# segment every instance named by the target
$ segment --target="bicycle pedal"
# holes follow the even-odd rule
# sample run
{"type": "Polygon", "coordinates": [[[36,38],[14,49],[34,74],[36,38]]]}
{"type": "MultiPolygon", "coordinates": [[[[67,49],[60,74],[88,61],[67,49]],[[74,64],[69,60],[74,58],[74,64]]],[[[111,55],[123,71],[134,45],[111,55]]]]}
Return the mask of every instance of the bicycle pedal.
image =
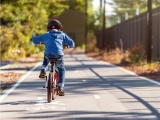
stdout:
{"type": "Polygon", "coordinates": [[[46,78],[46,76],[44,75],[40,75],[39,78],[46,78]]]}
{"type": "Polygon", "coordinates": [[[64,96],[65,94],[65,92],[58,92],[59,97],[60,96],[64,96]]]}

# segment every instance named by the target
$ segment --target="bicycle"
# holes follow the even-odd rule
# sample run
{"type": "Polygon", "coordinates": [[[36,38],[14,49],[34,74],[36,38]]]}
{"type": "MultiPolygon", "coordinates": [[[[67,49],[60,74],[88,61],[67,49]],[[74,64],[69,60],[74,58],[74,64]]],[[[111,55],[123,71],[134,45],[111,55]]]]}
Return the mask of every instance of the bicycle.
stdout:
{"type": "Polygon", "coordinates": [[[58,80],[59,82],[58,75],[58,71],[56,70],[56,66],[55,65],[58,60],[56,59],[49,59],[47,58],[50,64],[51,64],[51,68],[49,73],[47,78],[47,76],[44,78],[46,78],[46,82],[44,88],[48,89],[47,90],[47,100],[49,103],[56,98],[57,95],[62,96],[64,96],[64,94],[60,92],[58,92],[58,80]]]}
{"type": "MultiPolygon", "coordinates": [[[[62,96],[66,95],[63,93],[65,92],[61,93],[63,92],[58,92],[58,82],[59,80],[58,75],[58,71],[56,69],[56,62],[58,62],[58,59],[51,59],[47,58],[47,59],[49,62],[51,66],[50,73],[49,71],[48,77],[46,76],[45,75],[46,81],[44,88],[48,89],[47,90],[47,101],[50,103],[53,99],[54,101],[57,95],[62,96]]],[[[64,49],[65,48],[67,47],[68,49],[68,45],[64,45],[64,49]]]]}

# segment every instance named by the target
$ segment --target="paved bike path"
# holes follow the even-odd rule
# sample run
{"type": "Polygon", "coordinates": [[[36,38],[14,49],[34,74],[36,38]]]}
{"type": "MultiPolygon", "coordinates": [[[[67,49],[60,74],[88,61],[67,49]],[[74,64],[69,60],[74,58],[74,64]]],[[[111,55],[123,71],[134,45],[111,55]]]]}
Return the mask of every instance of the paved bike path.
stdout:
{"type": "Polygon", "coordinates": [[[7,96],[1,101],[0,110],[0,120],[31,120],[35,119],[40,120],[90,120],[160,120],[160,85],[149,81],[144,80],[138,77],[139,76],[132,75],[114,66],[104,62],[100,61],[96,61],[81,54],[75,54],[71,55],[67,54],[69,55],[65,55],[66,77],[66,82],[65,87],[66,95],[62,97],[63,96],[58,96],[53,102],[48,104],[46,100],[46,90],[41,87],[44,85],[44,80],[38,78],[39,73],[40,69],[40,65],[24,79],[22,83],[18,86],[7,96]]]}

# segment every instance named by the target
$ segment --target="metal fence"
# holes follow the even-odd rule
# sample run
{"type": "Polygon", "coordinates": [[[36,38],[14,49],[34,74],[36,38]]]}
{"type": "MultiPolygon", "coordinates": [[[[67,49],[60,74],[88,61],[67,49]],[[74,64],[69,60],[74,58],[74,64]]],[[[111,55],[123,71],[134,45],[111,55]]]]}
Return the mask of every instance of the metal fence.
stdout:
{"type": "MultiPolygon", "coordinates": [[[[97,47],[102,50],[103,48],[106,49],[114,49],[116,46],[121,47],[121,45],[120,41],[124,42],[123,43],[123,50],[126,50],[133,47],[137,44],[141,44],[144,51],[145,53],[147,49],[147,12],[146,12],[128,20],[123,21],[123,22],[105,30],[105,40],[103,44],[103,30],[99,30],[95,31],[95,33],[97,40],[97,47]]],[[[152,28],[153,37],[152,44],[152,57],[158,59],[160,59],[160,7],[157,8],[152,10],[152,19],[153,23],[152,28]]]]}

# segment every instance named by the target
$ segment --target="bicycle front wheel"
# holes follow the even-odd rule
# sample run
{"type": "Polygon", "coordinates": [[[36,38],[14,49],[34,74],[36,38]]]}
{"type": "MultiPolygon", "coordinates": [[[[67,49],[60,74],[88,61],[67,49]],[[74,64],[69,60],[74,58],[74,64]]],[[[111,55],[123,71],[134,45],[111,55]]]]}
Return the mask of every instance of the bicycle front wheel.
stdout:
{"type": "Polygon", "coordinates": [[[52,97],[53,87],[53,78],[51,73],[49,73],[49,77],[48,80],[49,78],[48,82],[47,93],[47,101],[50,103],[52,101],[52,97]]]}

